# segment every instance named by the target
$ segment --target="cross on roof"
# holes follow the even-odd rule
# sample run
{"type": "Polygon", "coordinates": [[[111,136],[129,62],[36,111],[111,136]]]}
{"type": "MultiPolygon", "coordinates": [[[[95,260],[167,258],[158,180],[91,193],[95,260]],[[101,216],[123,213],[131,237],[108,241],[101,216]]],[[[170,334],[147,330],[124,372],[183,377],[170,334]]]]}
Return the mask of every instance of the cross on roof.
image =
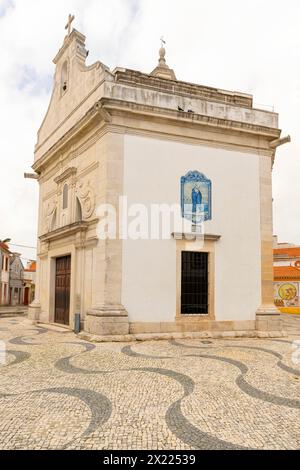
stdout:
{"type": "Polygon", "coordinates": [[[69,13],[68,21],[65,27],[66,30],[68,30],[68,36],[70,35],[71,31],[71,25],[75,18],[75,16],[70,14],[69,13]]]}
{"type": "Polygon", "coordinates": [[[161,47],[165,47],[163,46],[167,43],[166,42],[164,38],[164,37],[163,35],[160,39],[161,43],[161,47]]]}

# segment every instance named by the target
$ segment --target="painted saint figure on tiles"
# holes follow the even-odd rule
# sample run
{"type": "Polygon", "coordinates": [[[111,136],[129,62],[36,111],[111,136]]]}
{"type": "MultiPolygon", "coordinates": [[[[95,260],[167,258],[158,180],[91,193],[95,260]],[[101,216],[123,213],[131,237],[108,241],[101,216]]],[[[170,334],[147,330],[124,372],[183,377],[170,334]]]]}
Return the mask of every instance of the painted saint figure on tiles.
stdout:
{"type": "Polygon", "coordinates": [[[207,220],[211,220],[212,216],[211,211],[211,181],[202,173],[196,171],[189,171],[186,175],[181,177],[180,181],[181,187],[181,203],[182,217],[183,217],[197,225],[197,224],[207,220]]]}
{"type": "Polygon", "coordinates": [[[197,212],[197,206],[202,204],[202,194],[200,190],[196,187],[195,186],[192,190],[192,212],[195,213],[197,212]]]}

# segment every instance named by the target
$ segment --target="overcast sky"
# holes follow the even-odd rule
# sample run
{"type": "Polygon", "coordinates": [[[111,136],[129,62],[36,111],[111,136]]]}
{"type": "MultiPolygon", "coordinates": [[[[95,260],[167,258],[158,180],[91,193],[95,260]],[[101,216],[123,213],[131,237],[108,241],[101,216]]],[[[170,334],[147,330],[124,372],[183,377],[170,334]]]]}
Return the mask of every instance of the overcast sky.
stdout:
{"type": "MultiPolygon", "coordinates": [[[[11,236],[13,244],[36,246],[38,185],[35,180],[23,180],[23,172],[31,170],[36,134],[47,109],[51,93],[54,70],[53,58],[62,44],[65,34],[64,28],[69,12],[76,15],[73,26],[87,36],[88,64],[100,60],[111,68],[122,66],[150,73],[156,65],[161,34],[167,40],[167,64],[174,69],[178,79],[220,88],[254,94],[255,105],[264,105],[278,112],[283,135],[291,134],[292,142],[278,149],[273,174],[274,220],[274,233],[278,234],[280,241],[288,241],[300,244],[300,114],[300,0],[82,0],[0,0],[0,163],[0,239],[11,236]]],[[[24,250],[11,246],[15,250],[21,251],[24,257],[32,258],[36,253],[32,250],[24,250]]]]}

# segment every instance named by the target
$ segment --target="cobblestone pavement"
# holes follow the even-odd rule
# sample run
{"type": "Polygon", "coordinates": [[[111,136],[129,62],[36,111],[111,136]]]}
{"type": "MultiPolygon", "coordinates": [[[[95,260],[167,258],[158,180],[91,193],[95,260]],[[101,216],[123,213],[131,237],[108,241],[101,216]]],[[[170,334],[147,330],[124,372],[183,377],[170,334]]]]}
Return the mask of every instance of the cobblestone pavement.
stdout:
{"type": "Polygon", "coordinates": [[[0,338],[7,347],[6,361],[0,368],[0,449],[255,449],[296,449],[300,447],[300,365],[295,364],[300,357],[292,348],[293,336],[283,339],[187,340],[128,343],[111,343],[91,344],[77,338],[72,332],[59,328],[31,325],[26,318],[0,318],[0,338]]]}

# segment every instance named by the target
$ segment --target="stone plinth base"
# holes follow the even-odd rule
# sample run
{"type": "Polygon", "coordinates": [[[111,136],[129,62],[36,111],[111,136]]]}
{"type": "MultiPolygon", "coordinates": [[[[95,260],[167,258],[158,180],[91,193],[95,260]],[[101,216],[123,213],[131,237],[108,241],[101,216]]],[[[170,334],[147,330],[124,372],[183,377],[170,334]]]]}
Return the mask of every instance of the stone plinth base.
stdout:
{"type": "Polygon", "coordinates": [[[181,321],[165,323],[148,323],[138,322],[128,323],[128,319],[127,312],[121,308],[113,309],[106,307],[89,311],[85,320],[85,327],[83,332],[79,334],[80,338],[93,342],[127,342],[157,340],[196,339],[203,339],[210,338],[214,339],[249,338],[273,338],[286,336],[286,332],[282,328],[282,321],[276,309],[274,315],[266,315],[265,311],[262,320],[258,314],[257,320],[245,321],[211,321],[207,320],[191,321],[181,321]],[[260,322],[267,321],[267,324],[260,322]]]}
{"type": "Polygon", "coordinates": [[[173,322],[130,322],[130,334],[134,334],[163,333],[184,333],[210,332],[221,331],[225,332],[246,331],[255,330],[255,320],[243,321],[217,321],[199,317],[195,319],[191,317],[186,318],[181,318],[173,322]]]}
{"type": "Polygon", "coordinates": [[[268,307],[261,307],[256,313],[256,331],[261,332],[277,331],[279,332],[283,331],[283,322],[279,310],[272,306],[268,307]]]}
{"type": "Polygon", "coordinates": [[[166,340],[191,339],[222,339],[245,338],[277,338],[286,336],[285,332],[274,331],[264,332],[253,331],[247,330],[249,331],[215,332],[210,331],[178,333],[160,333],[113,335],[94,335],[83,332],[78,335],[82,340],[93,342],[132,342],[143,341],[166,340]]]}
{"type": "Polygon", "coordinates": [[[41,308],[41,304],[38,302],[34,302],[28,306],[28,319],[34,323],[38,322],[40,319],[41,308]]]}
{"type": "Polygon", "coordinates": [[[103,336],[110,335],[127,335],[129,332],[129,325],[128,314],[125,309],[121,306],[101,306],[88,311],[85,319],[84,326],[84,332],[94,335],[99,335],[103,336]]]}

